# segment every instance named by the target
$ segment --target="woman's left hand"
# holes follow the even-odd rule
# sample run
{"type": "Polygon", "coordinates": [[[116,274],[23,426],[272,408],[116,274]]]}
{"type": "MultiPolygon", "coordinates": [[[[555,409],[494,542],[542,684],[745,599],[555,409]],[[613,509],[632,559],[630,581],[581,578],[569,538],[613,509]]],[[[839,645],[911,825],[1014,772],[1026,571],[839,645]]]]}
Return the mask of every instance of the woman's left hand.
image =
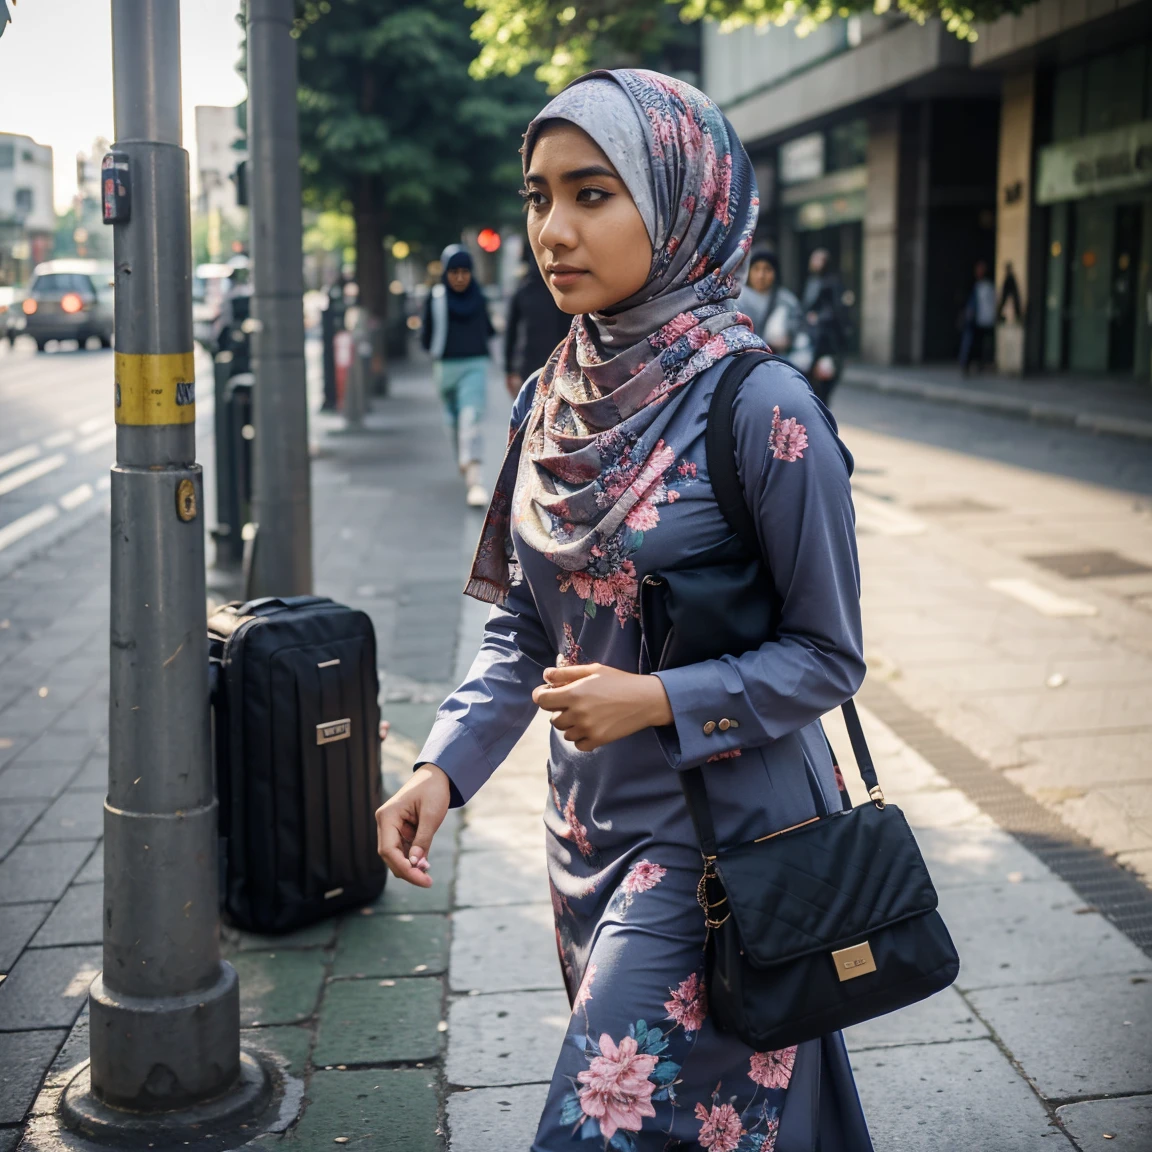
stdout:
{"type": "Polygon", "coordinates": [[[674,718],[663,684],[657,676],[633,674],[600,664],[585,664],[545,669],[545,683],[533,691],[533,700],[542,710],[552,713],[552,723],[578,750],[589,751],[649,727],[672,724],[674,718]]]}

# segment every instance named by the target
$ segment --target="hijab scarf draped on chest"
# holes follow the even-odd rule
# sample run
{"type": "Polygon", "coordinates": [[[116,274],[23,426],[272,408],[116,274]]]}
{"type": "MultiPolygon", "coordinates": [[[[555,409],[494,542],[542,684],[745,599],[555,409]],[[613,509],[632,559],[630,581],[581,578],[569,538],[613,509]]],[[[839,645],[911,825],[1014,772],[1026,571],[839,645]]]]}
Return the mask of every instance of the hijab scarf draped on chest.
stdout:
{"type": "Polygon", "coordinates": [[[634,199],[654,249],[650,276],[641,291],[602,313],[578,316],[539,376],[530,413],[512,437],[479,542],[466,593],[484,601],[502,603],[511,585],[512,532],[567,573],[594,573],[602,579],[629,582],[635,574],[620,545],[637,508],[661,489],[671,452],[658,435],[668,403],[708,367],[733,352],[766,347],[731,300],[739,291],[738,271],[747,254],[758,217],[758,194],[749,158],[725,117],[707,96],[681,81],[651,71],[626,69],[592,72],[559,94],[529,125],[523,150],[525,174],[542,124],[559,118],[583,129],[608,156],[634,199]]]}

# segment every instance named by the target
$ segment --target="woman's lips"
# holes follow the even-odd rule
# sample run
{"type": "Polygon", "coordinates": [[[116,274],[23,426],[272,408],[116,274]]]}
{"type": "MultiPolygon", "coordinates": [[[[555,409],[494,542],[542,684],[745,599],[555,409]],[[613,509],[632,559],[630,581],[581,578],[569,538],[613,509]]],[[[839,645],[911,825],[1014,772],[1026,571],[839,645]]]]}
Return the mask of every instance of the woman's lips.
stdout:
{"type": "Polygon", "coordinates": [[[581,277],[587,274],[585,270],[557,269],[548,273],[551,282],[557,287],[561,287],[569,286],[576,283],[581,277]]]}

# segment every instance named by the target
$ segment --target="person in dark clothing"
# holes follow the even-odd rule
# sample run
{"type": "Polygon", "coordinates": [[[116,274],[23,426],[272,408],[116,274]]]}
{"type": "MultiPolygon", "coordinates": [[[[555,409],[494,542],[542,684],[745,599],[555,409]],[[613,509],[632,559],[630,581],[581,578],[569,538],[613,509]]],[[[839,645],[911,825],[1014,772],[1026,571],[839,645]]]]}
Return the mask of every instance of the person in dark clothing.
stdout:
{"type": "Polygon", "coordinates": [[[830,267],[830,255],[826,248],[818,248],[812,252],[809,261],[808,275],[801,302],[805,322],[812,344],[812,365],[808,375],[813,389],[822,402],[827,403],[840,375],[842,354],[847,335],[847,323],[842,304],[843,288],[839,277],[830,267]]]}
{"type": "Polygon", "coordinates": [[[506,386],[513,399],[518,395],[525,379],[545,364],[558,344],[568,335],[572,318],[557,307],[534,258],[529,256],[525,272],[509,302],[504,343],[504,357],[506,386]]]}
{"type": "Polygon", "coordinates": [[[441,255],[442,271],[441,283],[433,287],[424,310],[421,343],[431,354],[435,363],[435,377],[444,407],[447,421],[454,435],[459,466],[467,484],[467,503],[473,507],[487,506],[489,496],[480,479],[483,456],[482,422],[486,404],[488,341],[494,333],[483,291],[474,278],[471,254],[459,244],[447,247],[441,255]]]}

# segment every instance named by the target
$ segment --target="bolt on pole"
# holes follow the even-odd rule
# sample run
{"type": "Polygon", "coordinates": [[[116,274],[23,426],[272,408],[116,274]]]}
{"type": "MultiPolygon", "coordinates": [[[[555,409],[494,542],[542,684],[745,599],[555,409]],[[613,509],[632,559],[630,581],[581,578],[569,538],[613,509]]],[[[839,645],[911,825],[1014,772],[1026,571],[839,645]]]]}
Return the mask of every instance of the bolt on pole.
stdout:
{"type": "Polygon", "coordinates": [[[267,1090],[262,1071],[240,1057],[238,976],[219,954],[216,806],[210,762],[202,475],[195,461],[195,391],[192,323],[188,156],[181,144],[179,0],[111,0],[116,144],[103,165],[105,218],[114,226],[116,343],[115,366],[116,465],[112,471],[109,777],[105,811],[103,971],[90,988],[91,1063],[69,1086],[62,1108],[65,1124],[124,1147],[142,1133],[175,1135],[175,1114],[209,1101],[218,1118],[242,1095],[249,1110],[267,1090]]]}
{"type": "Polygon", "coordinates": [[[301,192],[298,136],[296,42],[291,36],[294,0],[249,0],[247,23],[248,126],[253,337],[252,341],[254,450],[253,521],[256,526],[248,594],[252,596],[304,594],[312,591],[311,507],[306,380],[304,350],[301,192]]]}

